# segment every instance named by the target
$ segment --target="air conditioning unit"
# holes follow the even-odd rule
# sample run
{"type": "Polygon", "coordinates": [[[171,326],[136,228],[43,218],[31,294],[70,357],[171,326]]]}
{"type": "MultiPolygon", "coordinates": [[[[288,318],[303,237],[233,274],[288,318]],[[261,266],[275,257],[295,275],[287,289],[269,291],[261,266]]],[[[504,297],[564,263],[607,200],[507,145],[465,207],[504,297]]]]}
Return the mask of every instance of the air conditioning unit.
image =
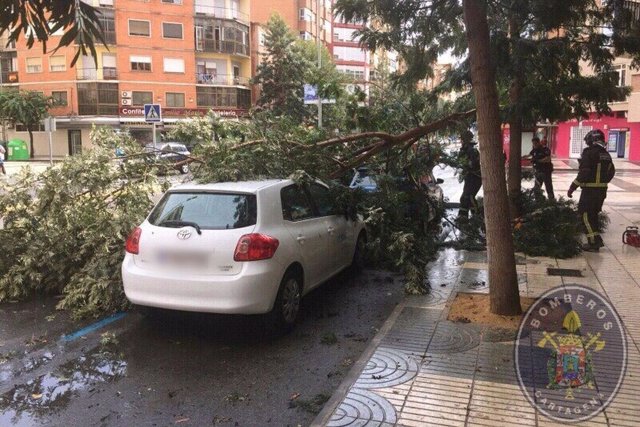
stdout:
{"type": "Polygon", "coordinates": [[[123,98],[131,98],[131,91],[122,91],[121,96],[123,98]]]}
{"type": "Polygon", "coordinates": [[[129,106],[132,105],[132,100],[130,99],[124,99],[124,97],[121,101],[121,104],[125,106],[129,106]]]}

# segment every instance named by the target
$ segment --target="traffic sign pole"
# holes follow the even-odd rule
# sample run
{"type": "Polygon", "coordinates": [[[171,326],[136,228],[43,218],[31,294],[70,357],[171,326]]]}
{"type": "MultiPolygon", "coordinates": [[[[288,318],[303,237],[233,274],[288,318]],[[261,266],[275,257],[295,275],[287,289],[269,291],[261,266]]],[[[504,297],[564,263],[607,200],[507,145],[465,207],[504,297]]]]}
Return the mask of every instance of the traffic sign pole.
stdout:
{"type": "Polygon", "coordinates": [[[156,122],[153,122],[153,139],[154,149],[156,145],[156,122]]]}

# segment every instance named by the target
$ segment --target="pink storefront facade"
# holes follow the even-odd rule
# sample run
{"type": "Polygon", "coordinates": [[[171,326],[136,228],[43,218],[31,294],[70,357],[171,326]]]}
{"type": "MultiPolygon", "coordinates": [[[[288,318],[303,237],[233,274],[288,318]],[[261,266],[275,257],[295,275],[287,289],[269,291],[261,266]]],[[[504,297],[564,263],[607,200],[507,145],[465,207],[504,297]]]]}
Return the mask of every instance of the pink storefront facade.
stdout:
{"type": "Polygon", "coordinates": [[[555,141],[553,152],[557,158],[579,158],[584,146],[583,139],[585,134],[591,130],[596,129],[602,130],[608,140],[608,149],[613,158],[623,158],[632,161],[640,162],[640,122],[629,122],[622,111],[610,116],[598,116],[594,114],[590,115],[589,119],[580,121],[575,120],[559,123],[555,129],[555,141]]]}

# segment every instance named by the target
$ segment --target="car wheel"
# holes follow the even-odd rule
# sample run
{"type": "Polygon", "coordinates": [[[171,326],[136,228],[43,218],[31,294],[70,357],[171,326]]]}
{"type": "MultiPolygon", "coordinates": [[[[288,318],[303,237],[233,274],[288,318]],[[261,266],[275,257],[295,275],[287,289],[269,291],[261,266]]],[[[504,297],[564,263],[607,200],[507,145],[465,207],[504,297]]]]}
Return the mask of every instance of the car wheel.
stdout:
{"type": "Polygon", "coordinates": [[[270,313],[272,326],[279,332],[288,332],[292,330],[298,318],[301,305],[301,301],[302,281],[299,273],[291,270],[286,273],[281,282],[280,286],[272,312],[270,313]]]}
{"type": "Polygon", "coordinates": [[[189,166],[188,164],[184,164],[180,166],[179,170],[181,174],[187,174],[189,171],[189,166]]]}
{"type": "Polygon", "coordinates": [[[351,270],[356,273],[361,272],[364,268],[365,260],[366,240],[366,236],[364,232],[361,232],[359,235],[357,240],[351,265],[351,270]]]}

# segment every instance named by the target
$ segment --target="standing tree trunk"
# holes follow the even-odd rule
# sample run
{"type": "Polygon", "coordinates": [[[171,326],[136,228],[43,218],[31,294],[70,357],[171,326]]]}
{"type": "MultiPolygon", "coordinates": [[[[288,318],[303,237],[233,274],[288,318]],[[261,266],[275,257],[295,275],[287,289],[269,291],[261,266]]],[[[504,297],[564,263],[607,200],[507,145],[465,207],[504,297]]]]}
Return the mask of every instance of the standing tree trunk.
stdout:
{"type": "Polygon", "coordinates": [[[31,126],[28,126],[27,129],[29,134],[30,142],[30,158],[33,159],[34,157],[34,145],[33,132],[31,126]]]}
{"type": "Polygon", "coordinates": [[[520,104],[520,100],[524,84],[524,71],[519,60],[518,44],[520,37],[520,26],[517,19],[512,16],[509,20],[509,29],[511,45],[511,57],[514,68],[514,77],[509,90],[509,98],[511,109],[509,121],[509,131],[510,137],[509,148],[508,181],[508,189],[511,218],[514,219],[520,215],[518,200],[520,196],[522,175],[521,170],[522,144],[522,133],[523,127],[522,112],[520,104]]]}
{"type": "Polygon", "coordinates": [[[489,31],[487,20],[486,0],[463,0],[463,6],[470,60],[472,84],[477,110],[477,118],[480,148],[480,157],[484,192],[485,220],[487,232],[487,243],[491,312],[500,315],[516,315],[521,314],[513,241],[509,211],[509,204],[505,179],[505,172],[501,139],[499,109],[495,70],[491,58],[489,31]]]}

